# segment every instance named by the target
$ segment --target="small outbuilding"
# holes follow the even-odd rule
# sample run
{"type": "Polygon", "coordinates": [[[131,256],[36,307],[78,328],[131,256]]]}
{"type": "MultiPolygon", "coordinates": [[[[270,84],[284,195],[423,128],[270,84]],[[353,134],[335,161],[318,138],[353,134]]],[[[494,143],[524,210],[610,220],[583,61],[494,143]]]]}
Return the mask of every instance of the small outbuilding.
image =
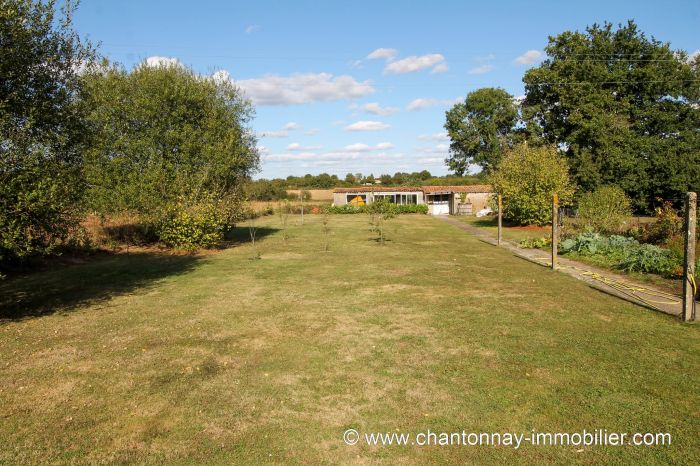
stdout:
{"type": "Polygon", "coordinates": [[[436,186],[402,187],[364,186],[348,188],[336,188],[333,192],[333,204],[337,206],[349,204],[359,205],[370,204],[377,200],[384,199],[397,204],[426,204],[430,215],[472,215],[487,206],[494,193],[492,187],[488,185],[468,185],[466,186],[436,186]]]}

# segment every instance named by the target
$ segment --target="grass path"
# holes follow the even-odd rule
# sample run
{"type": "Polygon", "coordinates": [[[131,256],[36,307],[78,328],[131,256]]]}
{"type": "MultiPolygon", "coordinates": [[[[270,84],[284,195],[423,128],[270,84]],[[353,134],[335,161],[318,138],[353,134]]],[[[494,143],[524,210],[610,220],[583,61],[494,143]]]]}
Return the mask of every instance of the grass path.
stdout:
{"type": "Polygon", "coordinates": [[[324,254],[319,216],[307,216],[303,228],[290,218],[289,240],[284,242],[276,217],[262,219],[261,260],[254,260],[251,244],[242,244],[221,253],[197,256],[124,255],[0,283],[0,329],[0,463],[18,464],[126,462],[149,463],[422,463],[451,461],[463,463],[653,463],[696,464],[700,458],[700,418],[697,389],[700,384],[700,329],[601,294],[572,278],[547,271],[482,242],[445,223],[426,216],[406,216],[390,221],[388,245],[382,247],[370,240],[365,216],[332,216],[331,252],[324,254]],[[669,447],[521,447],[392,447],[346,446],[342,441],[343,430],[352,427],[360,431],[530,431],[571,432],[603,428],[623,432],[671,432],[674,443],[669,447]]]}

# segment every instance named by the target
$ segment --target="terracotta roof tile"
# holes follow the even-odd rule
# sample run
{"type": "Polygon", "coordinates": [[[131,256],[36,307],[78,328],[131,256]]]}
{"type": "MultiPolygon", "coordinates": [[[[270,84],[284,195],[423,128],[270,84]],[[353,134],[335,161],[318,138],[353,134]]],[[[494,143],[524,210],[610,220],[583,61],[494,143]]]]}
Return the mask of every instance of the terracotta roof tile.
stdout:
{"type": "Polygon", "coordinates": [[[449,192],[455,192],[478,193],[493,193],[493,188],[489,185],[466,185],[464,186],[423,186],[423,192],[427,193],[448,191],[449,192]]]}
{"type": "Polygon", "coordinates": [[[391,192],[421,192],[428,193],[448,191],[448,192],[485,193],[493,193],[493,188],[489,185],[468,185],[464,186],[430,186],[414,187],[402,186],[398,187],[382,186],[362,186],[346,188],[334,188],[333,193],[361,193],[370,192],[374,193],[391,192]]]}

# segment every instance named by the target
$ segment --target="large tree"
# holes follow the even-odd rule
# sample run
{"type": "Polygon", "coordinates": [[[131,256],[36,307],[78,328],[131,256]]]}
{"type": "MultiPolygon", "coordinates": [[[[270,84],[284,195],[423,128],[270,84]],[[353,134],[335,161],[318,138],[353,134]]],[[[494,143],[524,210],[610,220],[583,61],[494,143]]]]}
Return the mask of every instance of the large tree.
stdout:
{"type": "Polygon", "coordinates": [[[516,123],[518,119],[518,109],[511,95],[501,88],[482,88],[468,94],[464,102],[456,103],[446,114],[446,120],[445,127],[451,140],[449,157],[445,160],[449,169],[462,176],[468,169],[470,164],[477,164],[486,172],[491,171],[498,163],[505,149],[512,146],[516,123]]]}
{"type": "Polygon", "coordinates": [[[3,0],[0,10],[0,263],[34,254],[46,253],[62,242],[78,221],[83,190],[82,155],[87,133],[79,100],[81,85],[79,70],[91,61],[94,54],[89,44],[82,43],[71,27],[72,7],[64,7],[62,15],[57,14],[53,1],[46,2],[30,0],[3,0]]]}
{"type": "Polygon", "coordinates": [[[541,65],[526,72],[524,79],[526,94],[523,111],[529,131],[565,149],[576,183],[585,191],[590,191],[601,185],[614,184],[623,188],[638,209],[650,208],[655,198],[678,199],[684,191],[700,189],[700,78],[697,58],[692,64],[685,52],[673,50],[670,45],[645,36],[632,21],[615,29],[610,23],[590,26],[585,32],[566,32],[550,38],[546,50],[548,57],[541,65]]]}
{"type": "Polygon", "coordinates": [[[229,80],[205,78],[180,65],[149,66],[143,62],[131,71],[115,66],[98,69],[86,76],[86,100],[91,111],[88,120],[97,136],[86,154],[86,175],[90,185],[90,199],[95,210],[105,213],[120,211],[136,212],[147,218],[157,216],[175,204],[186,207],[206,203],[232,201],[225,205],[235,208],[243,195],[241,189],[260,163],[254,135],[248,126],[254,113],[251,104],[229,80]]]}

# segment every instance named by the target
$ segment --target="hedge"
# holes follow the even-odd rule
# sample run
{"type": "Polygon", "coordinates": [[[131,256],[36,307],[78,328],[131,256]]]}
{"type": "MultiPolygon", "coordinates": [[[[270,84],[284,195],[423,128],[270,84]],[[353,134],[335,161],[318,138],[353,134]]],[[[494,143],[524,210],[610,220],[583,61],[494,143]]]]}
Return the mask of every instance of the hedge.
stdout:
{"type": "MultiPolygon", "coordinates": [[[[427,205],[421,204],[408,204],[404,205],[396,204],[388,204],[394,214],[428,214],[428,209],[427,205]]],[[[325,212],[332,214],[353,214],[368,213],[368,206],[357,206],[349,204],[338,206],[329,206],[325,208],[325,212]]]]}

